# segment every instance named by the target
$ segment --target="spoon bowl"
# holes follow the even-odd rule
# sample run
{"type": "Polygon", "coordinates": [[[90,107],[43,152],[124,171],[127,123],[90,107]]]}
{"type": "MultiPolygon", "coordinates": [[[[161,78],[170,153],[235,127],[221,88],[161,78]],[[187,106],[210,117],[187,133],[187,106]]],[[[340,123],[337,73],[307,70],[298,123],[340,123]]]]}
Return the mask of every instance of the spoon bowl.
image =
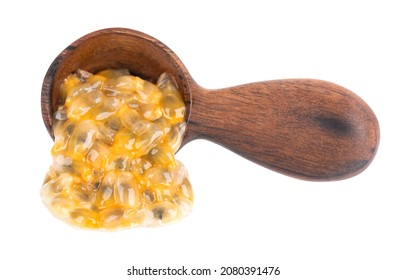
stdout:
{"type": "Polygon", "coordinates": [[[58,92],[65,77],[74,72],[79,68],[93,73],[108,68],[126,68],[133,74],[145,79],[155,82],[163,71],[169,73],[175,80],[186,104],[186,117],[187,127],[182,146],[194,139],[206,139],[221,145],[256,163],[273,170],[296,178],[315,181],[328,181],[349,178],[362,172],[373,160],[379,144],[379,125],[373,112],[363,100],[350,91],[338,85],[324,81],[308,79],[296,79],[265,81],[216,90],[206,89],[196,84],[179,58],[166,46],[155,38],[135,30],[119,28],[111,28],[97,31],[84,36],[70,45],[53,61],[46,74],[42,89],[41,99],[42,115],[46,127],[52,138],[52,116],[58,105],[58,92]]]}
{"type": "Polygon", "coordinates": [[[64,80],[69,74],[74,73],[77,69],[81,69],[94,73],[109,68],[122,68],[127,69],[133,74],[150,81],[157,81],[158,77],[164,72],[169,73],[175,80],[180,90],[184,95],[187,111],[189,107],[190,77],[185,67],[177,56],[167,47],[159,41],[143,33],[133,30],[121,28],[110,28],[91,33],[79,39],[67,47],[52,63],[47,72],[43,83],[41,101],[42,113],[45,125],[52,138],[53,137],[52,126],[52,116],[58,105],[58,92],[64,80]]]}

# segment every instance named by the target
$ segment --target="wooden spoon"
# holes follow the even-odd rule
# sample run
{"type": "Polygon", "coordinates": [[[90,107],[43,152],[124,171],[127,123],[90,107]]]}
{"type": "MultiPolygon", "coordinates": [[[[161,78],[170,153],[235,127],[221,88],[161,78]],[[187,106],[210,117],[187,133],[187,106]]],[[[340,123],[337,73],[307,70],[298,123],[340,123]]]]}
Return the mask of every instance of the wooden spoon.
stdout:
{"type": "Polygon", "coordinates": [[[57,105],[59,89],[65,77],[79,68],[92,72],[110,68],[127,68],[133,74],[155,82],[161,73],[166,72],[173,76],[184,96],[187,108],[187,130],[183,141],[183,145],[195,139],[201,138],[215,142],[262,166],[296,178],[317,181],[325,181],[345,179],[360,173],[370,164],[376,153],[379,141],[379,125],[373,112],[363,100],[349,90],[335,84],[321,80],[301,79],[278,80],[252,83],[224,89],[210,90],[201,87],[194,81],[181,61],[169,48],[155,38],[134,30],[118,28],[111,28],[97,31],[84,36],[67,47],[53,62],[47,72],[43,83],[41,99],[42,115],[48,131],[53,138],[52,117],[57,105]]]}

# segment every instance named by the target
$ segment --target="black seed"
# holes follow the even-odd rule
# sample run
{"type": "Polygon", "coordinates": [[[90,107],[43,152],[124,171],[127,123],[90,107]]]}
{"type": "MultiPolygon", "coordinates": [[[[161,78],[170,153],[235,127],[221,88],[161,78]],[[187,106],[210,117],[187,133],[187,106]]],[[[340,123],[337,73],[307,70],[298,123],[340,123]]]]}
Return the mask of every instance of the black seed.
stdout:
{"type": "Polygon", "coordinates": [[[89,195],[88,195],[85,193],[81,193],[79,194],[78,195],[78,196],[82,201],[87,202],[90,200],[89,195]]]}
{"type": "Polygon", "coordinates": [[[155,199],[154,194],[149,190],[145,190],[143,193],[143,194],[147,199],[149,202],[153,202],[155,199]]]}
{"type": "Polygon", "coordinates": [[[84,142],[86,141],[88,134],[87,132],[82,132],[84,133],[80,133],[77,138],[77,140],[79,143],[84,142]]]}
{"type": "Polygon", "coordinates": [[[131,185],[127,183],[123,182],[122,181],[119,185],[124,189],[130,189],[131,187],[131,185]]]}
{"type": "Polygon", "coordinates": [[[77,71],[75,73],[76,75],[81,81],[82,82],[86,81],[88,78],[92,76],[92,74],[86,71],[81,69],[77,69],[77,71]]]}
{"type": "Polygon", "coordinates": [[[115,160],[115,165],[116,169],[122,170],[125,169],[126,165],[125,159],[121,157],[115,160]]]}
{"type": "Polygon", "coordinates": [[[75,126],[74,124],[70,124],[66,127],[66,131],[69,137],[70,136],[71,136],[75,126]]]}
{"type": "Polygon", "coordinates": [[[116,131],[120,129],[121,127],[121,123],[119,119],[115,118],[108,120],[105,124],[105,126],[111,129],[116,131]]]}
{"type": "Polygon", "coordinates": [[[164,215],[165,209],[161,207],[158,207],[154,209],[153,212],[154,217],[158,219],[162,220],[164,215]]]}
{"type": "Polygon", "coordinates": [[[92,204],[90,208],[90,210],[91,210],[97,213],[99,212],[99,207],[94,204],[92,204]]]}

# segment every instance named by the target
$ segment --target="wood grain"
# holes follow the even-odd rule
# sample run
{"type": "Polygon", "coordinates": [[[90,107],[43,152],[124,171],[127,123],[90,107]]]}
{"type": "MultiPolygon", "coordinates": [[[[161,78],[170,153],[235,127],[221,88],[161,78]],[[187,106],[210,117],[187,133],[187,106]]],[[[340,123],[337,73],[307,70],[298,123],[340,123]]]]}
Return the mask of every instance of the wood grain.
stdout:
{"type": "Polygon", "coordinates": [[[111,28],[97,31],[84,36],[67,47],[52,63],[44,79],[41,97],[42,116],[52,138],[52,116],[58,102],[58,92],[64,78],[79,68],[92,72],[110,68],[127,68],[134,74],[155,82],[161,73],[166,72],[173,76],[184,96],[187,108],[187,131],[183,141],[183,145],[195,139],[203,138],[219,144],[262,166],[293,177],[307,180],[324,181],[344,179],[356,175],[365,169],[373,159],[379,145],[379,127],[375,115],[366,103],[352,92],[340,86],[324,81],[304,79],[278,80],[254,83],[224,89],[212,90],[205,89],[196,84],[179,58],[166,46],[155,38],[134,30],[119,28],[111,28]]]}
{"type": "Polygon", "coordinates": [[[219,144],[262,166],[293,177],[309,180],[324,181],[344,179],[358,174],[366,168],[375,156],[379,141],[379,130],[378,123],[373,112],[365,102],[353,93],[342,87],[325,81],[304,79],[292,79],[261,82],[217,90],[208,90],[198,87],[194,88],[187,134],[184,141],[203,138],[219,144]]]}
{"type": "Polygon", "coordinates": [[[184,98],[189,108],[190,92],[189,83],[190,77],[185,67],[176,55],[166,46],[155,38],[141,32],[129,29],[121,28],[110,28],[97,31],[86,35],[71,44],[57,56],[49,68],[45,76],[42,88],[41,99],[42,116],[46,127],[53,139],[52,126],[52,117],[58,102],[58,92],[63,81],[69,74],[73,73],[79,68],[93,73],[102,70],[109,68],[124,68],[129,69],[131,73],[151,81],[156,81],[163,72],[166,72],[173,76],[181,91],[185,94],[184,98]]]}

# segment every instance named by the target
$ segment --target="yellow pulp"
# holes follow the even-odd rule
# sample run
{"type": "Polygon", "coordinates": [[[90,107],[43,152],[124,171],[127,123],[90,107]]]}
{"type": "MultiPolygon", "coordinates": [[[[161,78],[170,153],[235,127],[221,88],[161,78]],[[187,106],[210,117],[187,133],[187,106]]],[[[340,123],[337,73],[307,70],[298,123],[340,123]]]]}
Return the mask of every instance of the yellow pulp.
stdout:
{"type": "Polygon", "coordinates": [[[57,217],[74,225],[85,228],[113,229],[130,227],[138,225],[147,226],[171,222],[188,214],[192,209],[193,195],[186,168],[173,157],[181,144],[185,128],[185,104],[170,76],[164,73],[158,80],[157,85],[133,76],[126,70],[107,69],[94,75],[80,69],[65,79],[60,91],[60,105],[54,116],[54,128],[55,142],[51,152],[54,161],[44,181],[41,194],[44,202],[57,217]]]}

